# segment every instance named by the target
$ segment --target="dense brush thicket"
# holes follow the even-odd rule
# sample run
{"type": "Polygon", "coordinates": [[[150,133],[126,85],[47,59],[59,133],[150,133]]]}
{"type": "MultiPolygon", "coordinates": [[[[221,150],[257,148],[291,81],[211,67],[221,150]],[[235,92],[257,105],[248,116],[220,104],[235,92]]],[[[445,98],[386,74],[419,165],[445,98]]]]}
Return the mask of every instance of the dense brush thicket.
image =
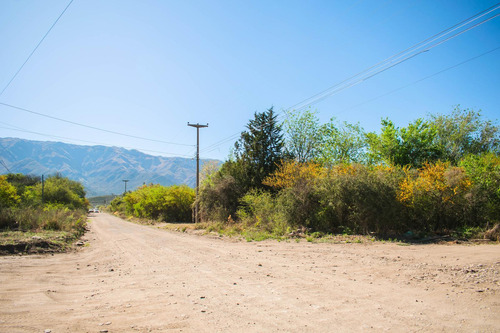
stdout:
{"type": "Polygon", "coordinates": [[[391,120],[383,119],[380,133],[365,133],[359,124],[337,123],[334,118],[328,124],[321,124],[313,111],[291,112],[283,124],[278,125],[272,109],[260,114],[256,113],[236,144],[233,156],[217,170],[205,175],[198,200],[202,220],[226,223],[240,222],[245,226],[261,229],[281,236],[297,227],[306,227],[313,231],[340,233],[421,234],[447,232],[492,226],[500,220],[500,144],[499,127],[492,122],[484,120],[479,112],[457,108],[448,115],[432,115],[425,119],[418,119],[404,128],[398,128],[391,120]]]}
{"type": "Polygon", "coordinates": [[[84,232],[88,202],[85,198],[85,192],[82,184],[57,174],[49,177],[44,181],[43,186],[40,178],[28,175],[17,174],[0,175],[0,229],[19,230],[23,231],[54,230],[66,231],[81,235],[84,232]]]}
{"type": "Polygon", "coordinates": [[[150,184],[141,187],[134,191],[126,193],[123,197],[118,197],[113,200],[110,205],[111,210],[125,213],[139,218],[143,218],[168,222],[188,222],[192,221],[192,207],[195,197],[195,191],[187,186],[172,186],[168,187],[150,184]]]}

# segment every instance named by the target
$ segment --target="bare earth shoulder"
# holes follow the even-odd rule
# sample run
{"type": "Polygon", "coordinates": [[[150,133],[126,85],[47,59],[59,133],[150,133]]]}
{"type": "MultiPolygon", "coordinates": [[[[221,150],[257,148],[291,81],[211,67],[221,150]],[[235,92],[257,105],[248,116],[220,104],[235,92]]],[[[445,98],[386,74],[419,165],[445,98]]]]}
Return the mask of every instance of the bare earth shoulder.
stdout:
{"type": "Polygon", "coordinates": [[[0,257],[0,332],[303,332],[414,331],[435,332],[496,332],[500,327],[500,245],[423,245],[401,246],[394,244],[319,244],[269,241],[247,243],[165,231],[126,222],[108,214],[97,214],[91,219],[87,245],[78,251],[66,254],[0,257]]]}

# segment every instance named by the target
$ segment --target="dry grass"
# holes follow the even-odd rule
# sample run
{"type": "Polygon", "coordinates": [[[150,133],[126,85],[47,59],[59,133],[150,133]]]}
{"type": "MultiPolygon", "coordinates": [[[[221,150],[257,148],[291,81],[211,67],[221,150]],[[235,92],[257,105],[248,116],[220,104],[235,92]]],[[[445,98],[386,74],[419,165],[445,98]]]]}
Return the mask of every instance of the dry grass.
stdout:
{"type": "Polygon", "coordinates": [[[484,234],[485,239],[488,239],[492,241],[500,241],[500,224],[496,224],[493,228],[485,232],[485,236],[484,234]]]}

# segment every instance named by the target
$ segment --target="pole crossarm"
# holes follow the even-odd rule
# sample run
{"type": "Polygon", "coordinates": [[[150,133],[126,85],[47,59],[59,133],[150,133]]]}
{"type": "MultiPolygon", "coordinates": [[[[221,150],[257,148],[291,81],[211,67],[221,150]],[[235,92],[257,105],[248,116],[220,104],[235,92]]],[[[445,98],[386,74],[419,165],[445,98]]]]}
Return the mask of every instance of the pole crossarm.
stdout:
{"type": "Polygon", "coordinates": [[[204,125],[198,123],[196,124],[192,124],[188,122],[188,126],[199,128],[203,128],[208,127],[208,124],[204,125]]]}

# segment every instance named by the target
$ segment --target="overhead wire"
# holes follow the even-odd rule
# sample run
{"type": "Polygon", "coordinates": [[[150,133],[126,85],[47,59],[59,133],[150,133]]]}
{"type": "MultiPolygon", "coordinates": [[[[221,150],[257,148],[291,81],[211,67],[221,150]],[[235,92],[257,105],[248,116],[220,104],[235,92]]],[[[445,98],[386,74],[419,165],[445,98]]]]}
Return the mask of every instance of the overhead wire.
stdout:
{"type": "MultiPolygon", "coordinates": [[[[0,127],[1,128],[16,131],[39,135],[42,136],[51,138],[67,140],[71,141],[80,142],[97,145],[101,145],[110,147],[115,145],[113,145],[106,143],[91,141],[78,139],[52,135],[28,130],[0,121],[0,124],[3,124],[9,127],[1,126],[0,127]]],[[[145,152],[149,152],[163,154],[176,156],[190,158],[191,156],[175,153],[166,152],[140,148],[125,146],[120,147],[127,149],[131,149],[145,152]]]]}
{"type": "Polygon", "coordinates": [[[45,39],[55,26],[67,10],[74,0],[70,0],[66,7],[64,9],[45,34],[32,51],[23,63],[8,82],[5,87],[4,87],[0,93],[0,97],[2,96],[5,91],[21,71],[32,56],[45,39]]]}
{"type": "Polygon", "coordinates": [[[34,111],[24,108],[5,103],[1,102],[0,101],[0,105],[6,106],[15,109],[33,114],[51,119],[56,120],[74,125],[104,132],[122,136],[143,140],[173,145],[193,147],[194,145],[178,143],[165,141],[156,139],[152,139],[134,135],[119,132],[105,129],[89,125],[68,120],[52,116],[42,113],[34,111]]]}
{"type": "MultiPolygon", "coordinates": [[[[229,142],[237,138],[241,133],[242,132],[239,132],[234,134],[229,137],[223,139],[203,148],[199,151],[206,153],[211,152],[219,148],[219,146],[227,142],[229,142]]],[[[359,0],[355,1],[351,1],[350,5],[342,11],[342,15],[346,15],[349,12],[361,2],[362,2],[362,0],[359,0]]],[[[378,8],[385,6],[387,4],[383,4],[378,8]]],[[[278,112],[277,117],[281,116],[278,112]]],[[[336,16],[333,20],[337,20],[336,16]]],[[[387,1],[391,3],[392,0],[387,1]]],[[[195,154],[195,151],[193,151],[193,154],[195,154]]]]}
{"type": "Polygon", "coordinates": [[[436,76],[450,70],[465,64],[469,62],[477,59],[500,49],[500,46],[497,47],[485,52],[481,54],[467,59],[461,62],[429,75],[418,80],[412,82],[383,94],[352,106],[341,111],[338,113],[343,113],[373,101],[391,94],[428,79],[436,76]]]}
{"type": "MultiPolygon", "coordinates": [[[[451,33],[463,27],[496,10],[500,7],[500,2],[458,23],[453,26],[438,33],[362,71],[346,79],[327,89],[304,100],[284,110],[284,113],[276,112],[277,117],[280,118],[292,109],[299,111],[323,100],[334,94],[363,82],[401,63],[411,59],[460,35],[474,28],[491,20],[500,15],[498,14],[484,20],[443,40],[438,40],[451,33]],[[434,42],[439,41],[423,50],[416,52],[419,49],[434,42]]],[[[41,116],[75,125],[118,135],[144,140],[168,144],[194,147],[195,145],[177,143],[147,138],[100,128],[48,115],[5,103],[0,102],[0,104],[9,107],[41,116]]],[[[34,49],[20,68],[2,91],[0,95],[4,92],[34,53],[74,0],[71,0],[61,14],[34,49]]],[[[203,148],[199,151],[205,153],[218,149],[219,146],[238,137],[241,133],[239,132],[203,148]]]]}
{"type": "Polygon", "coordinates": [[[4,165],[4,168],[9,172],[7,173],[12,173],[3,160],[4,159],[0,159],[0,165],[1,163],[3,167],[4,165]]]}
{"type": "MultiPolygon", "coordinates": [[[[38,112],[37,112],[9,104],[0,102],[0,104],[9,107],[41,116],[75,125],[118,135],[144,140],[156,142],[173,145],[186,146],[191,147],[195,145],[193,145],[171,142],[160,140],[152,139],[118,132],[104,129],[96,127],[59,118],[38,112]]],[[[25,60],[5,86],[0,93],[0,98],[6,90],[11,84],[43,42],[65,13],[73,2],[75,0],[70,0],[64,9],[57,18],[31,52],[25,60]]]]}
{"type": "MultiPolygon", "coordinates": [[[[334,94],[363,82],[391,68],[428,51],[454,38],[491,20],[499,16],[498,14],[483,20],[442,40],[441,39],[453,32],[487,15],[500,8],[500,2],[440,32],[402,51],[395,54],[360,72],[334,85],[327,89],[291,106],[283,111],[285,115],[292,110],[300,111],[317,103],[329,97],[334,94]]],[[[213,150],[217,147],[238,136],[239,132],[230,136],[204,148],[199,151],[205,153],[213,150]]]]}
{"type": "Polygon", "coordinates": [[[374,76],[371,73],[375,71],[375,75],[395,66],[396,65],[408,60],[448,41],[500,15],[499,13],[478,23],[443,40],[420,51],[415,54],[410,54],[415,51],[436,41],[452,32],[457,30],[474,21],[500,8],[500,3],[497,4],[458,23],[453,26],[442,31],[396,54],[391,56],[364,70],[334,85],[329,88],[287,108],[287,110],[296,109],[302,109],[297,107],[303,105],[307,106],[311,105],[315,102],[323,100],[323,96],[329,96],[338,91],[343,90],[374,76]],[[355,79],[359,80],[352,84],[348,82],[355,79]],[[368,75],[368,77],[359,79],[362,75],[368,75]],[[347,87],[343,87],[342,84],[347,84],[347,87]],[[382,68],[382,70],[376,69],[378,68],[382,68]],[[390,66],[388,67],[384,69],[385,66],[390,66]]]}

